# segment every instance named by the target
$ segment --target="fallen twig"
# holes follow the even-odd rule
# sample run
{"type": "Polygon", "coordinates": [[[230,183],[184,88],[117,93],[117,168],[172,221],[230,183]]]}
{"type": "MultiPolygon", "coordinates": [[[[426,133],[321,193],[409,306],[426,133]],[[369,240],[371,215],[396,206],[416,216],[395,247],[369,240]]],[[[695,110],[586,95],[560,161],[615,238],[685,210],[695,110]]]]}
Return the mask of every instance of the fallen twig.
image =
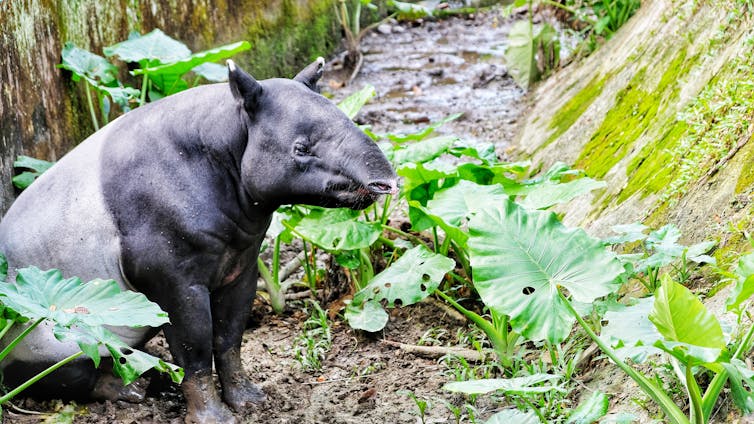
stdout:
{"type": "Polygon", "coordinates": [[[433,297],[428,297],[422,300],[423,304],[424,303],[430,304],[440,309],[449,317],[461,323],[466,323],[467,321],[466,317],[458,311],[452,307],[441,301],[433,297]]]}
{"type": "MultiPolygon", "coordinates": [[[[296,300],[305,299],[313,296],[311,290],[304,290],[304,291],[293,293],[286,294],[285,297],[286,300],[296,300]]],[[[323,290],[316,290],[314,296],[312,297],[316,298],[321,295],[322,291],[323,290]]]]}
{"type": "Polygon", "coordinates": [[[384,339],[379,341],[389,346],[399,348],[400,350],[420,356],[433,359],[437,359],[447,355],[453,355],[461,357],[472,362],[481,362],[485,360],[485,355],[475,350],[457,347],[439,346],[425,346],[411,345],[384,339]]]}

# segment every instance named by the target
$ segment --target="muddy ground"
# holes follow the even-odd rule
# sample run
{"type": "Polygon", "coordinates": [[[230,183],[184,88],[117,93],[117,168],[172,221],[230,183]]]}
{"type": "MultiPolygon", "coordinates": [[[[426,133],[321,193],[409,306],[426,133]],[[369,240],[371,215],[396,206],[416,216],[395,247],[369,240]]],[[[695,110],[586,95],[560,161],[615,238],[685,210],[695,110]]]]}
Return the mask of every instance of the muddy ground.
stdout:
{"type": "MultiPolygon", "coordinates": [[[[293,346],[306,318],[299,303],[293,303],[284,316],[273,316],[265,303],[258,300],[254,307],[254,319],[245,335],[242,351],[245,367],[267,394],[267,401],[239,415],[241,422],[253,423],[419,423],[417,404],[404,392],[409,391],[431,403],[425,422],[456,422],[444,401],[462,407],[464,398],[442,390],[442,384],[453,379],[447,366],[437,359],[419,357],[387,345],[384,340],[417,344],[423,336],[432,335],[435,344],[450,345],[458,343],[457,332],[469,332],[468,324],[453,317],[435,303],[424,303],[392,311],[390,322],[383,332],[371,335],[352,330],[338,318],[332,323],[333,345],[326,357],[321,372],[304,372],[293,356],[293,346]]],[[[462,118],[442,128],[442,132],[455,134],[467,139],[494,142],[502,156],[514,132],[515,123],[522,109],[520,101],[524,93],[511,80],[503,63],[504,44],[510,23],[495,10],[481,14],[419,23],[386,23],[363,41],[364,61],[361,72],[351,84],[341,87],[336,59],[330,63],[330,71],[323,79],[323,91],[338,101],[368,83],[376,87],[377,96],[356,118],[361,123],[370,124],[376,132],[412,131],[453,113],[462,112],[462,118]]],[[[78,404],[17,399],[16,405],[23,409],[46,412],[63,409],[78,423],[181,423],[185,412],[185,404],[178,386],[154,377],[145,403],[105,402],[78,404]]],[[[40,422],[46,417],[10,410],[5,413],[5,422],[40,422]]],[[[483,402],[477,402],[477,419],[485,419],[502,406],[483,402]]],[[[164,342],[159,340],[148,346],[151,352],[165,355],[164,342]]],[[[67,416],[57,415],[49,418],[57,422],[67,416]]]]}

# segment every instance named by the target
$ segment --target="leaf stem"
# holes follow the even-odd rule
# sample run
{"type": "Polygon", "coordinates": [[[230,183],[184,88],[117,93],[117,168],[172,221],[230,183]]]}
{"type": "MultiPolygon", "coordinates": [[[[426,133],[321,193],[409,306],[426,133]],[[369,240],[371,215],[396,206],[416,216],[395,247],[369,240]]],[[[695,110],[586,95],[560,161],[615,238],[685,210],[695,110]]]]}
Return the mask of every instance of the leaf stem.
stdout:
{"type": "Polygon", "coordinates": [[[5,325],[1,331],[0,329],[0,341],[4,337],[7,332],[12,328],[15,323],[16,322],[10,319],[7,319],[5,325]]]}
{"type": "Polygon", "coordinates": [[[0,354],[0,362],[2,362],[5,357],[12,351],[15,346],[43,321],[46,319],[44,318],[39,318],[35,321],[21,333],[9,344],[3,350],[0,354]]]}
{"type": "Polygon", "coordinates": [[[148,89],[148,84],[149,78],[147,73],[143,73],[143,80],[139,106],[143,106],[144,105],[146,101],[146,97],[148,89]]]}
{"type": "Polygon", "coordinates": [[[507,354],[507,342],[496,329],[494,325],[479,315],[466,309],[453,299],[440,290],[435,290],[435,293],[448,303],[455,308],[481,329],[487,335],[495,349],[497,356],[504,368],[510,368],[512,365],[512,360],[507,354]]]}
{"type": "Polygon", "coordinates": [[[558,288],[558,293],[563,303],[587,334],[610,359],[641,387],[643,391],[654,400],[663,411],[670,422],[674,424],[690,424],[689,420],[676,404],[670,399],[666,393],[656,386],[642,374],[629,366],[619,358],[611,348],[601,340],[591,328],[575,310],[568,299],[567,299],[558,288]]]}
{"type": "Polygon", "coordinates": [[[84,354],[84,351],[79,351],[54,364],[28,380],[0,398],[0,405],[4,404],[12,399],[22,391],[54,371],[84,354]]]}
{"type": "MultiPolygon", "coordinates": [[[[721,391],[728,379],[728,372],[724,370],[718,373],[717,373],[708,386],[702,399],[702,409],[705,422],[709,420],[713,408],[717,401],[721,391]]],[[[748,330],[746,334],[734,353],[731,359],[739,359],[744,353],[748,352],[751,341],[754,336],[754,324],[748,330]]]]}
{"type": "Polygon", "coordinates": [[[382,225],[382,229],[388,231],[393,232],[409,240],[422,245],[426,248],[431,251],[424,241],[422,241],[419,237],[409,234],[398,229],[387,225],[382,225]]]}
{"type": "Polygon", "coordinates": [[[95,131],[99,130],[99,125],[93,103],[90,86],[86,82],[85,88],[90,114],[95,131]]]}
{"type": "Polygon", "coordinates": [[[685,374],[686,378],[686,385],[691,403],[691,421],[695,424],[705,424],[704,414],[702,407],[702,397],[700,389],[693,375],[693,368],[690,363],[686,365],[686,370],[685,374]]]}

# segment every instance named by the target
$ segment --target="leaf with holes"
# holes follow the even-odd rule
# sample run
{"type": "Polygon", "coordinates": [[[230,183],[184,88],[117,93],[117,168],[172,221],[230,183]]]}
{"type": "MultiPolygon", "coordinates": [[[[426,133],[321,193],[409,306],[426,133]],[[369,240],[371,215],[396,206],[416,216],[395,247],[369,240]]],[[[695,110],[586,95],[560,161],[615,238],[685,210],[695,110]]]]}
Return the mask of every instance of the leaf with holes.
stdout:
{"type": "Polygon", "coordinates": [[[422,300],[434,292],[441,282],[447,272],[451,271],[455,265],[455,261],[442,255],[431,252],[423,246],[416,246],[406,252],[388,268],[377,275],[361,290],[355,294],[351,303],[347,309],[346,317],[352,327],[373,331],[379,331],[387,322],[387,316],[382,309],[379,302],[385,300],[388,306],[393,307],[397,301],[403,306],[411,305],[422,300]]]}
{"type": "Polygon", "coordinates": [[[500,208],[485,208],[476,213],[469,221],[469,255],[473,273],[473,282],[485,305],[497,313],[510,316],[513,329],[530,340],[546,340],[557,344],[567,337],[575,320],[561,300],[558,291],[563,287],[577,302],[591,303],[596,299],[616,291],[621,285],[615,281],[624,269],[614,255],[607,251],[601,242],[589,236],[582,229],[569,229],[562,225],[553,213],[541,211],[528,211],[506,198],[500,208]]]}
{"type": "Polygon", "coordinates": [[[170,322],[167,315],[158,305],[148,300],[143,294],[131,291],[122,291],[115,281],[96,279],[84,284],[76,277],[64,279],[60,271],[56,270],[42,271],[35,267],[18,269],[15,284],[0,284],[0,301],[23,316],[32,319],[45,318],[64,326],[79,324],[94,326],[104,325],[138,327],[145,326],[157,327],[170,322]]]}
{"type": "Polygon", "coordinates": [[[371,246],[380,236],[382,229],[380,222],[370,223],[358,220],[359,212],[344,208],[339,209],[314,209],[296,225],[295,230],[305,239],[328,251],[355,250],[371,246]]]}
{"type": "Polygon", "coordinates": [[[425,247],[420,245],[408,250],[388,268],[378,274],[361,290],[354,295],[353,304],[358,305],[369,300],[379,301],[385,299],[390,307],[394,306],[395,301],[399,300],[402,306],[411,305],[429,296],[439,285],[447,272],[451,271],[455,265],[455,261],[442,255],[430,251],[425,247]]]}
{"type": "Polygon", "coordinates": [[[153,369],[168,374],[174,382],[180,383],[184,375],[183,369],[139,350],[133,348],[124,343],[114,334],[102,326],[81,326],[65,327],[58,324],[53,330],[57,340],[74,342],[78,344],[80,349],[98,365],[100,361],[100,353],[98,347],[101,345],[105,347],[113,359],[114,372],[122,378],[124,385],[130,384],[146,371],[153,369]]]}

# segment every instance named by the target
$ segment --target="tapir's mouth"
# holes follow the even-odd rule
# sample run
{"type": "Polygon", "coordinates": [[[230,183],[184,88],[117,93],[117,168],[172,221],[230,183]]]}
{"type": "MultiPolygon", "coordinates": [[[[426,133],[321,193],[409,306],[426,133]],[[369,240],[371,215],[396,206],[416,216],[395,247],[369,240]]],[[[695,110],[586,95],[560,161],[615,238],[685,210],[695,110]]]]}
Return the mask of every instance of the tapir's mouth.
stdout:
{"type": "Polygon", "coordinates": [[[364,209],[376,201],[382,194],[393,194],[397,193],[396,183],[392,182],[384,182],[380,181],[372,182],[366,185],[352,181],[348,183],[335,184],[329,187],[330,192],[334,194],[339,207],[348,207],[354,209],[364,209]]]}

